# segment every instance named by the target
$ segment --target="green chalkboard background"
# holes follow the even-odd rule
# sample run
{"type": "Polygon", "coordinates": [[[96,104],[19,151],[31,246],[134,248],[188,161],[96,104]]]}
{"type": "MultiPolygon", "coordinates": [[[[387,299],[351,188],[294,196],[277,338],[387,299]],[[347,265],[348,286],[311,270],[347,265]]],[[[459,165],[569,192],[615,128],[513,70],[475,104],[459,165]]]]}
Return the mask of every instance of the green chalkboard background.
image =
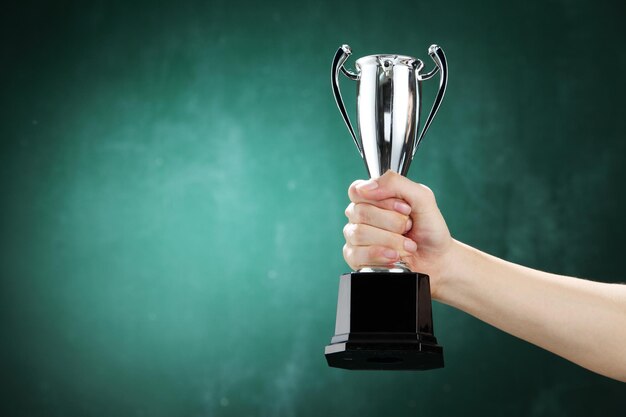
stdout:
{"type": "MultiPolygon", "coordinates": [[[[374,53],[403,53],[429,60],[426,49],[432,42],[443,46],[449,60],[450,78],[446,99],[411,168],[410,177],[433,187],[455,238],[503,258],[545,270],[615,282],[625,280],[626,75],[626,15],[622,1],[446,1],[190,2],[169,2],[22,2],[2,6],[0,69],[0,415],[11,416],[622,416],[626,386],[595,374],[490,327],[461,312],[435,302],[436,334],[446,350],[446,369],[422,373],[354,373],[327,368],[322,350],[333,335],[338,276],[348,269],[341,256],[347,186],[366,173],[333,101],[329,85],[330,61],[338,45],[349,42],[356,57],[374,53]]],[[[425,89],[425,102],[431,102],[437,80],[425,89]]],[[[344,79],[347,101],[354,100],[354,87],[344,79]]]]}

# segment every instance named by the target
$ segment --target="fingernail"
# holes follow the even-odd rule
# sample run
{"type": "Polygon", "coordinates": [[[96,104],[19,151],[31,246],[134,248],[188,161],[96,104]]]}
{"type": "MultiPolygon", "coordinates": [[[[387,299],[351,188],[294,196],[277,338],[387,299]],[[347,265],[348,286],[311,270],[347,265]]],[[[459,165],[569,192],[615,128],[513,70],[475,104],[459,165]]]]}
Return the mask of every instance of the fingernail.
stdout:
{"type": "Polygon", "coordinates": [[[390,249],[385,249],[383,253],[386,258],[393,259],[395,259],[399,256],[398,255],[397,251],[390,249]]]}
{"type": "Polygon", "coordinates": [[[409,252],[413,252],[417,251],[417,245],[413,240],[409,239],[405,239],[404,244],[404,249],[409,252]]]}
{"type": "Polygon", "coordinates": [[[411,207],[407,204],[402,202],[396,201],[393,205],[394,210],[398,211],[402,214],[409,215],[412,211],[411,207]]]}
{"type": "Polygon", "coordinates": [[[377,181],[375,180],[370,180],[362,182],[356,186],[356,189],[360,191],[367,191],[376,189],[379,185],[377,181]]]}
{"type": "Polygon", "coordinates": [[[411,231],[412,225],[412,220],[409,218],[407,221],[405,229],[405,233],[409,231],[410,229],[411,231]]]}

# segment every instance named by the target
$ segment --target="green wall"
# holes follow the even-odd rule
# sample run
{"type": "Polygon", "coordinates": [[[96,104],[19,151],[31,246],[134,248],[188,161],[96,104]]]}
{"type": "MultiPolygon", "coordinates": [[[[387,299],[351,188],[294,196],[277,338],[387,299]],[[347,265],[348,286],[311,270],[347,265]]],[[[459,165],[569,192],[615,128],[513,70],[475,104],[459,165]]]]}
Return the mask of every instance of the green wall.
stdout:
{"type": "MultiPolygon", "coordinates": [[[[625,386],[587,371],[443,305],[434,303],[436,333],[446,352],[446,369],[421,373],[354,373],[327,368],[322,351],[332,336],[339,274],[347,270],[341,252],[347,186],[366,173],[333,101],[329,83],[330,61],[338,45],[349,42],[356,56],[386,52],[414,55],[430,63],[426,50],[432,42],[443,46],[449,60],[450,80],[445,101],[411,167],[410,177],[433,187],[454,237],[498,256],[540,269],[609,281],[624,281],[626,148],[625,141],[626,52],[623,2],[541,1],[447,1],[219,2],[26,2],[4,7],[1,14],[0,117],[0,415],[7,416],[602,416],[623,414],[625,386]]],[[[425,89],[426,103],[433,99],[435,80],[425,89]]],[[[353,87],[344,79],[347,100],[354,100],[353,87]]]]}

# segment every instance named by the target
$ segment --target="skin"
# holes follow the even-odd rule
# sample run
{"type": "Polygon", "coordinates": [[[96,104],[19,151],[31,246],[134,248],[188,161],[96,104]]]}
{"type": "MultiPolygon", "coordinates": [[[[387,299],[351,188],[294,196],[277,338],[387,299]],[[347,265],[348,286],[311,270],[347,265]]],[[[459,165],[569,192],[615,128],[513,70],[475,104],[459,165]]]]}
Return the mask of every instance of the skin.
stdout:
{"type": "Polygon", "coordinates": [[[452,238],[432,191],[424,185],[415,183],[390,171],[376,180],[356,181],[349,188],[350,203],[345,212],[349,222],[344,228],[345,244],[343,250],[345,261],[355,270],[364,266],[389,265],[398,260],[406,262],[411,270],[425,273],[430,276],[432,298],[466,312],[502,330],[554,353],[592,371],[626,383],[626,285],[603,283],[546,273],[502,260],[464,244],[452,238]]]}

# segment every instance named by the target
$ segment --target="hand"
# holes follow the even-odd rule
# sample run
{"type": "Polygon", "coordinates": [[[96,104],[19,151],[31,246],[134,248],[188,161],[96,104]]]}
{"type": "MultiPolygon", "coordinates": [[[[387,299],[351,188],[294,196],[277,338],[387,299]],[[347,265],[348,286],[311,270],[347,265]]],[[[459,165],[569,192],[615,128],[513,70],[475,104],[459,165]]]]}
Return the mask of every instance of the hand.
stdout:
{"type": "Polygon", "coordinates": [[[349,222],[344,228],[345,243],[343,251],[345,261],[355,270],[365,266],[388,265],[400,260],[404,261],[412,271],[426,273],[431,277],[431,290],[435,298],[437,286],[449,263],[449,257],[454,241],[451,237],[444,219],[437,205],[433,192],[426,186],[415,183],[396,173],[389,171],[377,180],[355,181],[349,188],[350,205],[345,209],[349,222]]]}
{"type": "Polygon", "coordinates": [[[511,263],[479,251],[452,238],[430,189],[391,172],[375,180],[353,182],[349,190],[351,203],[346,210],[349,222],[344,229],[345,238],[344,257],[354,270],[364,266],[387,265],[400,260],[406,262],[411,270],[429,274],[432,298],[466,312],[506,332],[544,348],[595,372],[626,382],[626,289],[626,285],[601,283],[542,272],[511,263]]]}

